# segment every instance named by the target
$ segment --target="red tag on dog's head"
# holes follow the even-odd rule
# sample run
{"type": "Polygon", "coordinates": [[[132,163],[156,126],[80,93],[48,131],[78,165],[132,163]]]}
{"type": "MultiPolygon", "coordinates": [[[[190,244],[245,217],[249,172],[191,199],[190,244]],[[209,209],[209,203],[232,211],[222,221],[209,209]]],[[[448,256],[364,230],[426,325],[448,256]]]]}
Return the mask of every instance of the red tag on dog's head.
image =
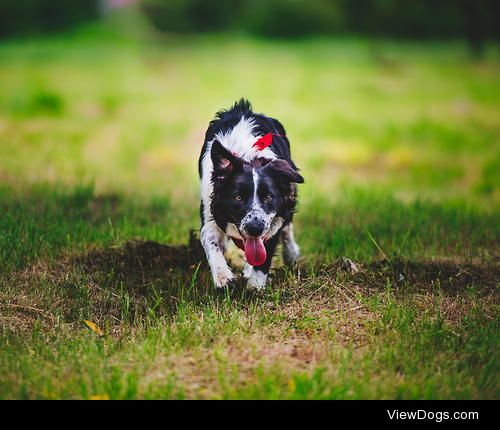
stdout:
{"type": "Polygon", "coordinates": [[[268,147],[272,144],[273,135],[272,133],[268,133],[258,139],[253,145],[253,147],[259,151],[261,151],[268,147]]]}

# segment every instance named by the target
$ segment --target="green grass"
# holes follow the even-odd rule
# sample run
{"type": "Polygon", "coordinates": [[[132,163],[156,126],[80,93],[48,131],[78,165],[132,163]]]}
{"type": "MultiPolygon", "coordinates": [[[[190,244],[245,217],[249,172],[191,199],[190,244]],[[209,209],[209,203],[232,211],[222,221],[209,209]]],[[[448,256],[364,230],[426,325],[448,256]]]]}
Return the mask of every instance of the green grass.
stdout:
{"type": "Polygon", "coordinates": [[[470,60],[463,44],[430,42],[420,44],[357,40],[258,41],[239,36],[172,37],[154,35],[139,22],[125,32],[115,30],[124,21],[112,16],[111,21],[58,37],[36,40],[12,40],[0,45],[0,398],[266,398],[270,399],[449,398],[499,398],[499,324],[498,311],[500,184],[500,59],[493,49],[479,62],[470,60]],[[232,291],[214,291],[197,245],[188,246],[189,230],[198,228],[198,181],[196,164],[205,129],[215,111],[247,96],[258,110],[282,119],[291,140],[293,155],[307,181],[300,189],[300,209],[294,224],[305,259],[299,272],[291,273],[277,266],[272,283],[263,295],[256,295],[237,285],[232,291]],[[88,328],[83,320],[90,320],[103,330],[102,337],[88,328]],[[354,260],[359,271],[351,272],[344,258],[354,260]]]}

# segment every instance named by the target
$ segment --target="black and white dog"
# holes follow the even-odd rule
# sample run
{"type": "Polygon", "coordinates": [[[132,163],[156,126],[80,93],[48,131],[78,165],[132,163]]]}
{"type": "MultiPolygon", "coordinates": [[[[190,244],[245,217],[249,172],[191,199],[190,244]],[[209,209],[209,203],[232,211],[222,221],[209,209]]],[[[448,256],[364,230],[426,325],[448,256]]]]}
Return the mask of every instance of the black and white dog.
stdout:
{"type": "Polygon", "coordinates": [[[296,205],[296,184],[305,182],[291,158],[289,142],[284,129],[279,121],[253,112],[249,102],[243,99],[228,110],[219,111],[209,125],[199,160],[199,171],[201,182],[201,239],[216,287],[226,287],[234,276],[225,259],[224,254],[229,238],[244,251],[246,259],[244,275],[248,280],[248,287],[260,289],[265,287],[273,255],[280,238],[283,242],[283,256],[286,264],[293,265],[299,257],[299,248],[294,239],[292,220],[296,205]]]}

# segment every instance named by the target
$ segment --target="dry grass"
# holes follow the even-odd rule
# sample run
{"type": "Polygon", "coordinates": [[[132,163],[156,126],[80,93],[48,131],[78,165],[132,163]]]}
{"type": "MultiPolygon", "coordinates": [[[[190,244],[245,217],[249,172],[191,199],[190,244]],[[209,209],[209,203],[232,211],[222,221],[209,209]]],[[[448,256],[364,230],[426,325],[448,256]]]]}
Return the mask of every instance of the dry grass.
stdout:
{"type": "Polygon", "coordinates": [[[308,265],[301,266],[294,274],[283,268],[275,268],[272,273],[272,290],[263,296],[245,290],[242,278],[230,291],[214,291],[199,241],[191,231],[189,244],[172,246],[149,241],[134,241],[104,249],[93,249],[81,255],[73,255],[49,262],[39,262],[2,280],[3,288],[0,294],[2,311],[2,326],[17,330],[32,328],[35,323],[51,328],[55,322],[79,324],[84,313],[91,315],[93,319],[101,324],[120,325],[125,317],[131,321],[145,317],[155,299],[160,301],[160,315],[174,317],[178,303],[186,300],[199,305],[211,300],[224,300],[228,295],[245,306],[260,304],[277,317],[285,319],[288,327],[294,328],[294,323],[308,318],[316,322],[310,327],[329,325],[337,320],[350,322],[344,327],[337,327],[344,338],[354,341],[353,332],[359,333],[358,322],[372,319],[362,299],[383,292],[390,292],[398,297],[411,296],[424,308],[429,297],[440,295],[443,314],[452,319],[464,313],[459,304],[474,289],[474,299],[481,298],[495,302],[498,298],[498,283],[500,268],[498,264],[472,263],[454,259],[434,261],[384,261],[362,264],[343,259],[315,268],[308,265]],[[124,298],[129,301],[130,308],[124,316],[124,298]]]}

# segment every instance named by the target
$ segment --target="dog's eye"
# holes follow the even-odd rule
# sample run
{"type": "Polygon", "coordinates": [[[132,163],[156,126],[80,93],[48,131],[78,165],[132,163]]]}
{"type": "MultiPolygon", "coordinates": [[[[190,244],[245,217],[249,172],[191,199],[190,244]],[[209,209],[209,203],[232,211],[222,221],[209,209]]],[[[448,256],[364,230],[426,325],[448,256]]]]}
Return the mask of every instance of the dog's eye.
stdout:
{"type": "Polygon", "coordinates": [[[273,198],[274,197],[270,194],[266,194],[263,200],[265,202],[270,202],[273,198]]]}
{"type": "Polygon", "coordinates": [[[234,200],[239,202],[242,201],[242,197],[241,194],[237,194],[234,196],[234,200]]]}

